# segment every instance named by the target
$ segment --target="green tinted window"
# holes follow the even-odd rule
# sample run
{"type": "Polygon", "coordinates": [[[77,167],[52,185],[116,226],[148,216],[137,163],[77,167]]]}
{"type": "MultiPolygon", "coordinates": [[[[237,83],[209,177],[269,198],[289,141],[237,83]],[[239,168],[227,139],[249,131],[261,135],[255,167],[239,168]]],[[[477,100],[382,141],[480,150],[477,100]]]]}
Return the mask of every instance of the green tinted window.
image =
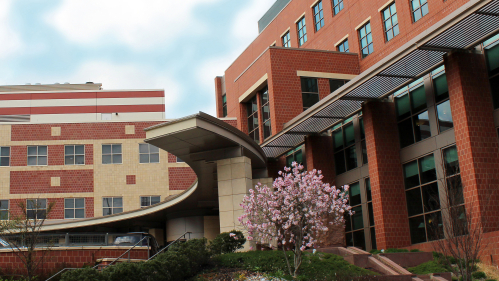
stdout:
{"type": "Polygon", "coordinates": [[[364,139],[365,137],[365,132],[363,118],[361,118],[359,119],[361,134],[361,139],[364,139]]]}
{"type": "Polygon", "coordinates": [[[344,126],[343,131],[344,129],[345,141],[345,146],[347,146],[351,145],[355,143],[355,138],[354,127],[353,123],[349,123],[351,124],[344,126]]]}
{"type": "Polygon", "coordinates": [[[459,171],[459,163],[457,150],[456,146],[454,146],[444,150],[444,159],[446,170],[447,176],[458,173],[459,171]]]}
{"type": "Polygon", "coordinates": [[[350,205],[353,206],[360,205],[361,203],[361,196],[360,189],[360,185],[358,182],[350,185],[349,193],[350,199],[349,197],[350,205]]]}
{"type": "Polygon", "coordinates": [[[494,72],[498,67],[499,69],[499,45],[497,45],[491,48],[486,51],[487,57],[487,61],[489,69],[489,72],[494,72]]]}
{"type": "Polygon", "coordinates": [[[353,229],[354,230],[360,229],[364,227],[363,220],[362,210],[362,206],[357,206],[359,207],[352,208],[352,211],[355,213],[351,216],[353,229]]]}
{"type": "Polygon", "coordinates": [[[405,93],[405,94],[395,97],[397,116],[399,120],[407,117],[410,116],[410,104],[409,97],[408,93],[405,93]]]}
{"type": "Polygon", "coordinates": [[[334,146],[335,150],[338,150],[343,148],[343,136],[342,131],[341,129],[334,132],[333,131],[333,136],[334,146]]]}
{"type": "Polygon", "coordinates": [[[435,98],[436,102],[439,102],[447,98],[448,98],[448,88],[446,76],[445,74],[444,74],[437,77],[433,80],[435,92],[435,98]]]}
{"type": "Polygon", "coordinates": [[[303,162],[303,158],[302,151],[300,150],[296,152],[295,151],[294,157],[295,155],[295,160],[298,164],[302,164],[303,162]]]}
{"type": "Polygon", "coordinates": [[[415,113],[426,108],[426,97],[425,90],[424,86],[420,86],[410,92],[412,109],[414,113],[415,113]]]}
{"type": "Polygon", "coordinates": [[[406,188],[410,188],[419,185],[419,177],[417,161],[412,162],[404,165],[404,170],[405,186],[406,188]]]}

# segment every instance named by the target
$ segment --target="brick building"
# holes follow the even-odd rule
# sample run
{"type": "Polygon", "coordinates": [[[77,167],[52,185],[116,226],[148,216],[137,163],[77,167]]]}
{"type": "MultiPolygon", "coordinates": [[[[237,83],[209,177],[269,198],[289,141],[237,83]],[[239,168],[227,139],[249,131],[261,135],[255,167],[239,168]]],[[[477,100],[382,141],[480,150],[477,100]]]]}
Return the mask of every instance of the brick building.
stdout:
{"type": "Polygon", "coordinates": [[[278,170],[294,161],[302,162],[308,169],[321,169],[330,184],[350,186],[350,201],[356,214],[347,218],[346,244],[368,250],[405,247],[410,248],[430,249],[430,243],[446,234],[430,230],[435,224],[440,230],[447,221],[448,210],[473,210],[476,219],[487,223],[486,231],[492,245],[490,255],[497,258],[498,253],[499,203],[499,147],[498,138],[499,116],[498,89],[499,49],[498,1],[479,0],[402,0],[278,0],[258,22],[260,34],[215,82],[217,117],[237,117],[237,127],[261,146],[267,158],[269,176],[275,177],[278,170]],[[457,198],[446,205],[450,187],[457,198]]]}
{"type": "Polygon", "coordinates": [[[196,176],[186,163],[167,152],[145,143],[145,128],[165,122],[164,90],[102,90],[100,84],[89,83],[80,85],[72,84],[0,86],[0,148],[1,152],[0,175],[0,210],[3,219],[7,219],[9,210],[11,214],[19,214],[19,203],[31,199],[36,199],[41,208],[53,202],[55,207],[48,218],[51,223],[105,216],[138,209],[159,203],[169,196],[179,194],[191,186],[196,180],[196,176]]]}

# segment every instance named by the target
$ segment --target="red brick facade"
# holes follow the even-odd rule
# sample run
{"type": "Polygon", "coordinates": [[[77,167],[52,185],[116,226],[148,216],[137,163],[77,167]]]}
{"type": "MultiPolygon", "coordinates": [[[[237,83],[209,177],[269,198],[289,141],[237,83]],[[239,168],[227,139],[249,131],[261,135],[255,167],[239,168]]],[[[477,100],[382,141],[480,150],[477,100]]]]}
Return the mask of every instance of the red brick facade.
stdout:
{"type": "Polygon", "coordinates": [[[185,190],[189,188],[195,182],[197,178],[196,175],[192,169],[188,167],[173,167],[168,169],[169,181],[169,189],[172,190],[185,190]]]}
{"type": "Polygon", "coordinates": [[[101,139],[135,139],[140,138],[144,139],[146,136],[144,129],[151,126],[163,123],[165,123],[158,121],[153,122],[123,122],[89,123],[48,124],[32,124],[12,125],[11,141],[30,141],[53,140],[78,140],[101,139]],[[61,136],[52,136],[51,129],[53,127],[61,127],[61,136]],[[135,134],[126,134],[125,127],[128,125],[135,125],[135,134]]]}
{"type": "Polygon", "coordinates": [[[326,136],[309,136],[305,138],[305,151],[307,168],[310,172],[312,169],[321,170],[324,177],[323,182],[334,186],[335,172],[334,161],[330,161],[334,158],[333,144],[332,137],[326,136]]]}
{"type": "Polygon", "coordinates": [[[367,144],[367,153],[369,161],[369,174],[371,186],[373,203],[374,219],[376,230],[376,239],[378,249],[394,248],[407,246],[411,244],[406,203],[405,199],[404,182],[402,168],[400,161],[399,142],[394,103],[386,102],[370,102],[363,106],[364,119],[366,140],[367,144]]]}
{"type": "MultiPolygon", "coordinates": [[[[127,250],[127,248],[118,249],[102,247],[102,248],[89,249],[73,248],[75,249],[67,248],[59,249],[55,247],[47,254],[38,274],[44,275],[47,277],[64,268],[80,268],[86,265],[94,266],[97,259],[108,258],[117,258],[127,250]]],[[[21,261],[15,253],[9,252],[0,252],[0,265],[3,274],[23,274],[24,267],[21,261]]],[[[148,259],[148,249],[135,249],[130,252],[130,259],[148,259]]]]}
{"type": "Polygon", "coordinates": [[[136,183],[136,175],[127,175],[126,178],[126,184],[129,185],[135,185],[136,183]]]}
{"type": "Polygon", "coordinates": [[[499,173],[499,146],[497,133],[494,125],[492,99],[488,78],[488,74],[484,56],[480,54],[470,53],[451,53],[445,58],[445,62],[449,92],[455,131],[456,141],[463,185],[466,207],[476,213],[473,217],[481,218],[483,226],[489,231],[499,230],[499,173]]]}
{"type": "Polygon", "coordinates": [[[45,171],[10,171],[10,194],[26,194],[49,193],[69,193],[94,192],[94,185],[93,170],[49,170],[45,171]],[[60,186],[51,186],[51,177],[60,177],[60,186]]]}

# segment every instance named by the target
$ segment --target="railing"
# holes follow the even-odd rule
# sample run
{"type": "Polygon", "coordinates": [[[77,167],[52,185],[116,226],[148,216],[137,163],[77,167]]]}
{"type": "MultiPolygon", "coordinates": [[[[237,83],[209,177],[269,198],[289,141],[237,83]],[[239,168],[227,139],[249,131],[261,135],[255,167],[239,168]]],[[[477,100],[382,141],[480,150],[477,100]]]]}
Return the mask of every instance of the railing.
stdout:
{"type": "MultiPolygon", "coordinates": [[[[67,233],[65,234],[43,234],[39,235],[36,247],[70,247],[93,246],[131,246],[143,236],[139,233],[101,233],[97,234],[93,233],[67,233]],[[129,237],[129,239],[120,239],[120,237],[125,237],[129,237]]],[[[14,235],[5,237],[6,242],[23,247],[28,242],[17,235],[14,235]]]]}
{"type": "Polygon", "coordinates": [[[157,253],[150,257],[149,258],[147,261],[151,260],[159,254],[166,250],[172,245],[176,243],[177,243],[183,236],[185,240],[185,237],[188,233],[189,235],[189,241],[190,239],[190,234],[193,232],[185,232],[184,234],[179,237],[174,241],[169,244],[157,252],[157,253]]]}
{"type": "MultiPolygon", "coordinates": [[[[185,239],[186,235],[189,234],[189,240],[190,238],[190,234],[193,232],[185,232],[184,234],[180,236],[174,241],[168,244],[168,245],[161,249],[156,253],[152,256],[147,259],[147,261],[151,260],[159,254],[163,252],[183,238],[185,239]]],[[[138,242],[129,249],[124,253],[114,260],[109,264],[102,268],[106,268],[116,262],[138,245],[145,239],[149,239],[151,237],[145,236],[138,242]]],[[[45,280],[48,281],[52,279],[66,271],[75,270],[81,268],[64,268],[52,276],[45,280]]],[[[91,268],[96,269],[100,266],[98,264],[91,268]]]]}

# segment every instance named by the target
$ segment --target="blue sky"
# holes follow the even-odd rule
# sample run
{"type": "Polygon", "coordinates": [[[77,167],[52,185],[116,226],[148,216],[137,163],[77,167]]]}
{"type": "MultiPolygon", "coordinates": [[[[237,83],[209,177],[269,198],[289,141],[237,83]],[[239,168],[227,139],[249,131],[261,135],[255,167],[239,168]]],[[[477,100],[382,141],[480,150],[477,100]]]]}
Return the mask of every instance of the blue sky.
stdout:
{"type": "Polygon", "coordinates": [[[275,1],[271,0],[81,0],[0,0],[0,85],[33,83],[49,84],[58,82],[83,83],[89,81],[103,83],[104,89],[165,89],[167,118],[177,118],[200,111],[215,115],[214,80],[215,75],[223,75],[224,71],[251,42],[258,34],[257,21],[275,1]]]}

